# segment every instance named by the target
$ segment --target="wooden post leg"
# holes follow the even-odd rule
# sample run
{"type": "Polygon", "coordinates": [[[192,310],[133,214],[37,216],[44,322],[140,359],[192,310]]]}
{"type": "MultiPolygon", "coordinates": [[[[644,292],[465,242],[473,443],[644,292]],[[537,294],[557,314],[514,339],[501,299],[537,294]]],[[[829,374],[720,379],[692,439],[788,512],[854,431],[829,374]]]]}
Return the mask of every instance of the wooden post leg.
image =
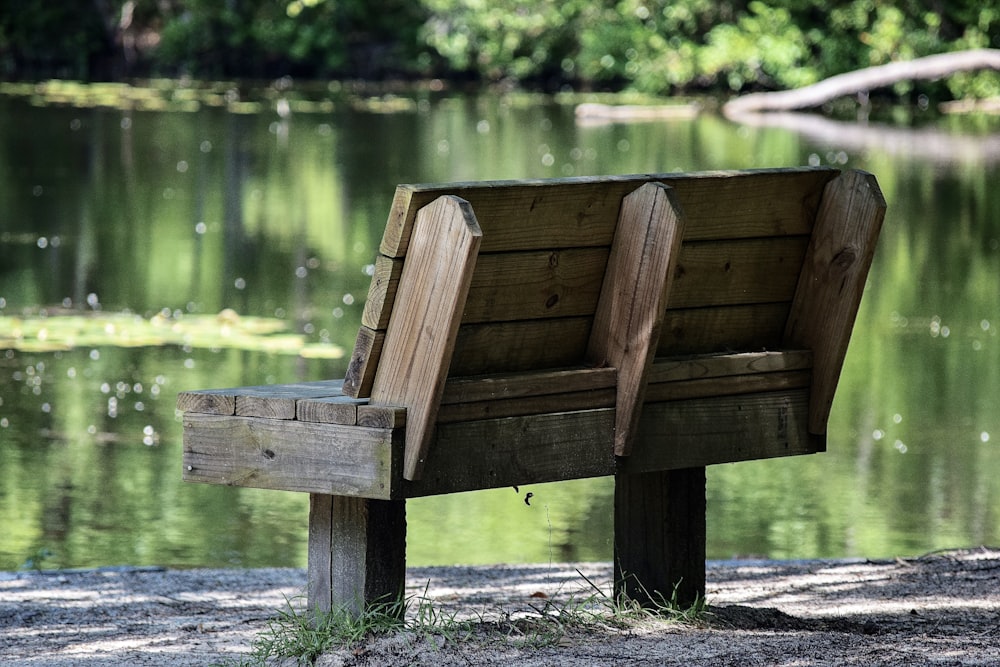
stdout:
{"type": "Polygon", "coordinates": [[[623,595],[645,606],[673,601],[687,608],[705,597],[706,504],[705,467],[636,474],[616,474],[615,495],[615,597],[623,595]]]}
{"type": "Polygon", "coordinates": [[[310,494],[308,558],[308,610],[314,615],[343,610],[357,617],[373,603],[402,602],[405,582],[405,540],[406,528],[404,500],[383,500],[310,494]]]}

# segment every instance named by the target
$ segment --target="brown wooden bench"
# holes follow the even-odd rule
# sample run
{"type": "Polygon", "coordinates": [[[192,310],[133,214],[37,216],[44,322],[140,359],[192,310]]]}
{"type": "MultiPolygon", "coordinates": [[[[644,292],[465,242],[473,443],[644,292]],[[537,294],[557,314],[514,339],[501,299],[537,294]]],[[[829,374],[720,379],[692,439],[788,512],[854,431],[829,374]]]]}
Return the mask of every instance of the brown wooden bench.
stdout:
{"type": "Polygon", "coordinates": [[[377,600],[396,599],[402,594],[405,568],[405,498],[615,474],[615,591],[643,602],[659,596],[689,604],[705,593],[705,465],[823,451],[829,411],[886,208],[874,176],[860,171],[797,169],[399,186],[389,216],[346,380],[182,393],[177,401],[184,418],[184,480],[310,493],[308,605],[317,612],[343,607],[356,611],[377,600]]]}

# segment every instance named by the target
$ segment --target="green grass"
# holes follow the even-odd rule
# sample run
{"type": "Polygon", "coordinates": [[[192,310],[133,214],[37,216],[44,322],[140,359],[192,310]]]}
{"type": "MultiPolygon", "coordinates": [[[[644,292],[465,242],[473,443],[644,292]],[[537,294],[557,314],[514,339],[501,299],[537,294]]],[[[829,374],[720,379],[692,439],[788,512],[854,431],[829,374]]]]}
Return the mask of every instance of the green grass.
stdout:
{"type": "Polygon", "coordinates": [[[371,605],[360,617],[342,609],[314,617],[296,610],[290,601],[254,640],[249,654],[237,662],[225,664],[240,667],[261,667],[276,659],[295,660],[297,665],[312,665],[319,656],[335,650],[357,647],[369,638],[396,633],[407,633],[434,646],[467,642],[486,645],[500,642],[521,647],[543,647],[564,644],[588,633],[622,632],[649,623],[673,623],[696,624],[702,621],[707,613],[704,598],[689,606],[678,605],[676,587],[669,601],[662,596],[646,595],[653,603],[645,606],[627,598],[610,594],[578,571],[592,590],[580,595],[572,595],[563,600],[542,598],[516,613],[505,609],[461,615],[456,611],[444,611],[427,596],[427,589],[402,601],[371,605]]]}

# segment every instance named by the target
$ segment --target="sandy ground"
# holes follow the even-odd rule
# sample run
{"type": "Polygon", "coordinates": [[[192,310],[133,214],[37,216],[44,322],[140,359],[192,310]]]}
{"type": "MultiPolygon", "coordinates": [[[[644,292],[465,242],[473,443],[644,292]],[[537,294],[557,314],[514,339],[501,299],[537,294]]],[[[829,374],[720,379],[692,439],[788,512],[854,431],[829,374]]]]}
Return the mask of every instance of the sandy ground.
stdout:
{"type": "MultiPolygon", "coordinates": [[[[611,569],[608,564],[410,569],[407,576],[411,595],[433,599],[433,609],[444,614],[458,613],[477,620],[472,636],[461,640],[414,632],[396,632],[323,654],[314,663],[326,667],[354,665],[516,665],[520,667],[603,665],[902,665],[1000,665],[1000,550],[979,549],[933,554],[918,559],[886,561],[732,562],[708,564],[708,614],[701,623],[634,622],[623,628],[610,624],[567,625],[557,640],[541,647],[524,627],[559,628],[556,610],[569,608],[571,601],[595,596],[590,582],[609,590],[611,569]],[[526,627],[517,619],[535,619],[526,627]]],[[[301,570],[186,570],[110,570],[0,573],[0,664],[5,666],[190,665],[237,664],[280,609],[301,605],[305,576],[301,570]]],[[[291,665],[296,662],[275,660],[268,664],[291,665]]]]}

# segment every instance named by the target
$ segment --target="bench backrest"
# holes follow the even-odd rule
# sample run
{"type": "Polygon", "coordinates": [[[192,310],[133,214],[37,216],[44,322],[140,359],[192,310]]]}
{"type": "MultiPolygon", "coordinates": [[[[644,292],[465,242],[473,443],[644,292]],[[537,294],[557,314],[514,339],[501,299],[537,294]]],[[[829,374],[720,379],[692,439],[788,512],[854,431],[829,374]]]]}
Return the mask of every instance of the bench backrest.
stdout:
{"type": "Polygon", "coordinates": [[[757,365],[771,363],[764,351],[793,349],[807,353],[784,356],[775,370],[811,369],[805,381],[812,385],[809,430],[822,434],[886,204],[873,178],[867,173],[805,168],[799,169],[399,186],[390,212],[355,349],[344,385],[345,394],[406,408],[406,478],[418,478],[436,422],[504,415],[488,400],[506,398],[505,409],[520,399],[526,410],[584,409],[608,404],[617,406],[615,445],[618,455],[628,454],[631,434],[650,382],[705,372],[677,364],[677,356],[754,352],[757,365]]]}

